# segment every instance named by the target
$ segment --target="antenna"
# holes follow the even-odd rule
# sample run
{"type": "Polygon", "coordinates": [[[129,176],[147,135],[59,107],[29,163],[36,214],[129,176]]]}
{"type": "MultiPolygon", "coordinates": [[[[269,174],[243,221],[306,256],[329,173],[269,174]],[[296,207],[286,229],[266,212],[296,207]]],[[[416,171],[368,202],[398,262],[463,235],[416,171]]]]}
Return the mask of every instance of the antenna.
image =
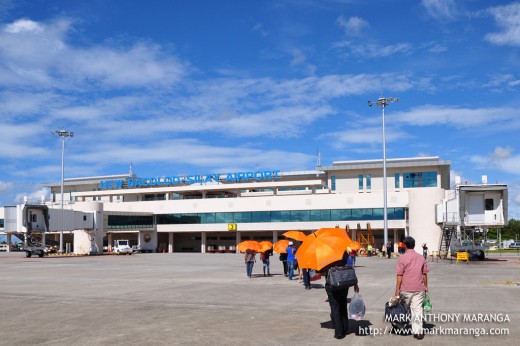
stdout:
{"type": "Polygon", "coordinates": [[[317,148],[317,152],[316,156],[317,154],[316,161],[316,175],[318,178],[319,174],[319,169],[321,166],[321,155],[319,151],[319,148],[317,148]]]}

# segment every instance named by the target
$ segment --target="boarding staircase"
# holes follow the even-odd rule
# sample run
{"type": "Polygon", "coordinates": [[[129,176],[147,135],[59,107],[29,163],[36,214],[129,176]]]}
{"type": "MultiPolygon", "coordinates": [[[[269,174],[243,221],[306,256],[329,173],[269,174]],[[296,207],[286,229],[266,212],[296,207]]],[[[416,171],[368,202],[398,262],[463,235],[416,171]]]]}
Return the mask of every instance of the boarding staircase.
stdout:
{"type": "Polygon", "coordinates": [[[446,258],[448,257],[451,240],[453,235],[456,231],[456,228],[453,226],[444,226],[442,230],[442,234],[440,243],[439,248],[439,256],[442,258],[446,258]]]}

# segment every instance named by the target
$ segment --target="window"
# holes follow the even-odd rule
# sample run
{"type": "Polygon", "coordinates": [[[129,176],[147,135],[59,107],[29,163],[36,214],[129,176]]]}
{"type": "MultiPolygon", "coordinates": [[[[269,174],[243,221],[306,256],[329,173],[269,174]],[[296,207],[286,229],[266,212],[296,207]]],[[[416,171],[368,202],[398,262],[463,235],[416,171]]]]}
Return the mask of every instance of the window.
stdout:
{"type": "Polygon", "coordinates": [[[336,190],[336,178],[335,176],[331,176],[331,190],[334,191],[336,190]]]}
{"type": "Polygon", "coordinates": [[[485,210],[490,211],[495,209],[494,206],[494,201],[491,197],[490,199],[485,199],[485,210]]]}
{"type": "Polygon", "coordinates": [[[409,172],[403,174],[403,188],[429,187],[437,187],[437,172],[433,171],[431,172],[409,172]]]}
{"type": "Polygon", "coordinates": [[[400,188],[400,173],[395,173],[394,177],[394,181],[395,187],[396,189],[400,188]]]}
{"type": "Polygon", "coordinates": [[[358,177],[359,183],[358,181],[359,189],[359,190],[363,190],[364,185],[363,182],[363,175],[359,175],[358,177]]]}
{"type": "Polygon", "coordinates": [[[371,188],[371,176],[372,175],[368,174],[366,176],[366,189],[370,190],[371,188]]]}

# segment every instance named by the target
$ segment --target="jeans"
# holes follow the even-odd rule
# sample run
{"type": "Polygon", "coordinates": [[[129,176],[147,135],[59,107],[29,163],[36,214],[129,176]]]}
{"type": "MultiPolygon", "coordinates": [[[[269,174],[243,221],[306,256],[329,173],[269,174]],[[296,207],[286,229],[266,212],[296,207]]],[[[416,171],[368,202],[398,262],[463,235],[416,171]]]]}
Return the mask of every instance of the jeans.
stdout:
{"type": "Polygon", "coordinates": [[[267,270],[267,275],[270,275],[270,263],[269,259],[267,259],[263,261],[263,272],[265,276],[266,274],[266,268],[267,270]]]}
{"type": "Polygon", "coordinates": [[[247,276],[251,278],[252,276],[252,274],[254,263],[253,261],[248,261],[250,262],[246,262],[246,268],[247,276]]]}
{"type": "Polygon", "coordinates": [[[351,260],[352,266],[355,267],[356,259],[357,256],[350,256],[351,260]]]}
{"type": "Polygon", "coordinates": [[[294,262],[287,262],[288,270],[288,276],[289,280],[292,280],[292,278],[294,274],[294,262]]]}

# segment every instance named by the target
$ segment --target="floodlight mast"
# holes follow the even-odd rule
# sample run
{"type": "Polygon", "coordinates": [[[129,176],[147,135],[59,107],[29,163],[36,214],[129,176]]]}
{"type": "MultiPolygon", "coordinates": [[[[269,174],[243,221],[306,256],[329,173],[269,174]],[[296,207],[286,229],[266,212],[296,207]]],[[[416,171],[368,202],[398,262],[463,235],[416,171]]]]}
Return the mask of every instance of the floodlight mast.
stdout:
{"type": "MultiPolygon", "coordinates": [[[[384,215],[384,241],[385,247],[388,242],[388,231],[387,198],[387,179],[386,156],[386,144],[385,121],[385,109],[391,102],[396,102],[400,99],[397,98],[389,97],[387,98],[380,98],[376,101],[376,105],[382,107],[382,131],[383,153],[383,183],[384,215]]],[[[373,104],[372,101],[368,101],[368,105],[370,108],[373,104]]]]}
{"type": "MultiPolygon", "coordinates": [[[[74,136],[74,132],[70,132],[62,129],[63,130],[59,130],[51,131],[51,134],[59,135],[62,139],[62,144],[61,167],[61,209],[63,212],[64,196],[64,158],[65,144],[65,140],[68,136],[72,138],[74,136]]],[[[60,230],[59,253],[63,253],[63,230],[60,230]]],[[[63,218],[63,214],[62,212],[62,216],[63,218]]]]}

